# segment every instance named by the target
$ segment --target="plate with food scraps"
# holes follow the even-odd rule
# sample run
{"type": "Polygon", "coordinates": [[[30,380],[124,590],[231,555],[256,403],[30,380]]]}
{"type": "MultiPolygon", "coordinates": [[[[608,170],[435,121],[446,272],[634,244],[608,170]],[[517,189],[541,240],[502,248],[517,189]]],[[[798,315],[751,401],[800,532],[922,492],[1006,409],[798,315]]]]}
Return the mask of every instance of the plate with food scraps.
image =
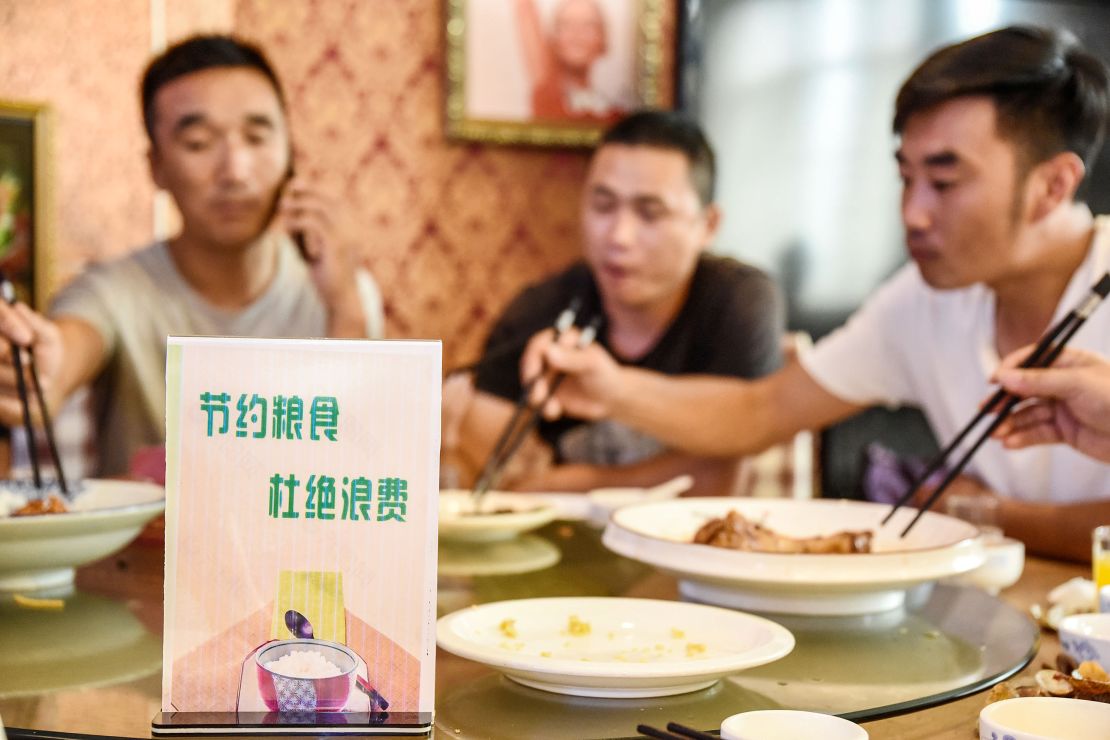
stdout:
{"type": "Polygon", "coordinates": [[[542,527],[556,518],[558,511],[551,503],[525,494],[491,491],[485,494],[477,505],[471,490],[441,490],[439,502],[439,535],[441,539],[472,542],[490,542],[509,539],[522,533],[542,527]]]}
{"type": "Polygon", "coordinates": [[[76,484],[70,498],[49,494],[44,498],[37,498],[37,492],[17,482],[0,482],[0,592],[25,591],[65,587],[73,581],[75,567],[95,561],[121,549],[137,536],[144,525],[165,509],[165,493],[161,486],[141,482],[89,479],[76,484]]]}
{"type": "Polygon", "coordinates": [[[441,618],[436,626],[438,647],[456,655],[488,665],[520,684],[546,691],[585,697],[634,698],[675,695],[707,688],[724,676],[782,658],[794,648],[794,637],[786,628],[761,617],[716,607],[681,602],[628,598],[590,597],[564,597],[502,601],[466,608],[441,618]]]}
{"type": "Polygon", "coordinates": [[[905,538],[899,536],[916,513],[916,509],[900,509],[886,526],[880,522],[890,511],[890,505],[850,500],[747,499],[743,498],[692,498],[627,506],[615,512],[603,535],[603,543],[615,553],[653,565],[679,577],[681,594],[691,600],[760,612],[814,615],[870,614],[903,607],[908,590],[978,568],[986,559],[983,543],[976,526],[950,516],[927,511],[905,538]]]}

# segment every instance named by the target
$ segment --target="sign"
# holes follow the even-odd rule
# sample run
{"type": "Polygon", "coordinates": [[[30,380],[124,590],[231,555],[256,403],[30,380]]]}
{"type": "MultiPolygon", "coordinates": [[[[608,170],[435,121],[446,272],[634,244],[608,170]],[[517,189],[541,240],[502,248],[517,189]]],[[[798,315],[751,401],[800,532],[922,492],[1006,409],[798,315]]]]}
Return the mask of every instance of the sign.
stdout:
{"type": "Polygon", "coordinates": [[[162,711],[153,724],[155,734],[210,732],[255,733],[262,731],[425,733],[430,729],[433,705],[441,353],[439,342],[170,338],[167,362],[167,507],[165,621],[162,711]]]}

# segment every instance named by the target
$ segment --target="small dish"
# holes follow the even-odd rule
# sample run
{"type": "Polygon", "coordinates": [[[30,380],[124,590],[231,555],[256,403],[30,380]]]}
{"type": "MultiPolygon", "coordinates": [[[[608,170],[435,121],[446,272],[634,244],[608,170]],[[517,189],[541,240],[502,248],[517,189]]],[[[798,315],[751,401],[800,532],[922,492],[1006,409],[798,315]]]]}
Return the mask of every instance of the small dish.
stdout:
{"type": "Polygon", "coordinates": [[[1068,616],[1059,623],[1058,632],[1062,649],[1077,662],[1096,660],[1104,669],[1110,669],[1110,613],[1091,613],[1068,616]]]}
{"type": "Polygon", "coordinates": [[[795,740],[799,738],[820,738],[824,740],[868,740],[868,733],[862,727],[850,721],[833,715],[814,712],[791,710],[756,710],[729,716],[721,725],[721,740],[795,740]]]}
{"type": "Polygon", "coordinates": [[[690,475],[682,475],[665,482],[648,488],[630,487],[593,489],[585,495],[590,504],[589,523],[598,528],[604,528],[613,512],[620,508],[629,505],[675,498],[691,488],[694,482],[690,475]]]}
{"type": "Polygon", "coordinates": [[[980,567],[952,579],[956,582],[976,586],[994,595],[1018,581],[1024,569],[1025,547],[1021,541],[1006,537],[986,538],[985,545],[986,560],[980,567]]]}
{"type": "Polygon", "coordinates": [[[690,603],[632,598],[570,597],[502,601],[464,609],[441,618],[436,626],[438,647],[459,656],[491,666],[518,683],[545,691],[586,697],[635,698],[682,694],[711,686],[723,676],[777,660],[792,651],[795,639],[788,630],[769,620],[734,611],[690,603]]]}
{"type": "Polygon", "coordinates": [[[1110,736],[1110,704],[1076,699],[1051,697],[1019,697],[989,704],[979,714],[979,740],[1089,740],[1107,740],[1110,736]]]}
{"type": "Polygon", "coordinates": [[[556,518],[557,509],[548,502],[521,494],[490,491],[481,499],[481,512],[475,512],[472,493],[467,490],[445,490],[440,492],[439,507],[439,535],[441,539],[471,542],[490,542],[509,539],[548,524],[556,518]]]}
{"type": "Polygon", "coordinates": [[[562,555],[558,547],[542,537],[531,534],[524,534],[511,539],[488,542],[444,541],[439,544],[437,573],[442,576],[476,577],[527,573],[545,569],[558,563],[562,555]]]}
{"type": "Polygon", "coordinates": [[[98,560],[122,548],[138,535],[144,525],[166,509],[164,488],[152,484],[127,481],[90,479],[82,482],[80,492],[64,513],[0,517],[0,591],[30,591],[68,586],[73,580],[75,567],[98,560]]]}

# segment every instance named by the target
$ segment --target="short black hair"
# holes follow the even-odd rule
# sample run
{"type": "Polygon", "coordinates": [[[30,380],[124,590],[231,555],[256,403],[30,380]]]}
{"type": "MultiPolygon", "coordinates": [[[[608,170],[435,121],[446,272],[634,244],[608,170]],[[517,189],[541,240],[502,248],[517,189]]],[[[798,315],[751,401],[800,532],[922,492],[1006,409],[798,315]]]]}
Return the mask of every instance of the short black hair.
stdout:
{"type": "Polygon", "coordinates": [[[677,151],[686,157],[690,166],[691,180],[703,206],[713,202],[716,176],[715,155],[700,126],[692,118],[679,112],[656,110],[641,110],[627,116],[607,130],[601,137],[598,148],[610,144],[619,144],[633,146],[646,146],[677,151]]]}
{"type": "Polygon", "coordinates": [[[247,68],[255,70],[264,75],[272,85],[283,111],[285,107],[284,94],[279,80],[270,62],[259,48],[231,35],[210,34],[191,36],[172,45],[149,63],[143,75],[140,90],[144,123],[149,139],[154,143],[154,98],[160,89],[174,80],[193,73],[212,68],[247,68]]]}
{"type": "Polygon", "coordinates": [[[995,106],[999,134],[1010,138],[1023,148],[1027,167],[1046,160],[1065,150],[1076,153],[1089,168],[1101,149],[1110,103],[1110,76],[1103,61],[1085,50],[1069,31],[1027,26],[1010,26],[939,49],[922,62],[902,86],[896,100],[893,130],[900,135],[911,115],[961,96],[989,96],[995,106]]]}

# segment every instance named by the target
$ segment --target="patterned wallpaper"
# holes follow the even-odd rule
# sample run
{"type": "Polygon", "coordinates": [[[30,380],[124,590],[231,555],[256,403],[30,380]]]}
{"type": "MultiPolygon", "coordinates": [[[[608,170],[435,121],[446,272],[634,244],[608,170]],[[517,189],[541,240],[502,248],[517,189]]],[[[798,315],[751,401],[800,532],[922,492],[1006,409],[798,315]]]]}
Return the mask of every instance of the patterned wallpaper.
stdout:
{"type": "MultiPolygon", "coordinates": [[[[6,50],[0,57],[0,98],[37,99],[54,105],[57,122],[55,153],[57,219],[52,286],[70,277],[88,261],[110,257],[150,240],[153,192],[146,169],[136,86],[150,49],[152,8],[163,11],[169,41],[196,30],[231,30],[262,45],[277,66],[288,94],[299,169],[350,204],[363,241],[363,257],[384,290],[389,334],[394,337],[442,338],[445,369],[476,358],[491,321],[522,286],[571,261],[578,253],[577,201],[587,155],[579,151],[450,144],[443,137],[443,3],[437,0],[42,0],[34,3],[0,0],[0,22],[6,50]]],[[[664,37],[673,39],[673,10],[664,37]]]]}

